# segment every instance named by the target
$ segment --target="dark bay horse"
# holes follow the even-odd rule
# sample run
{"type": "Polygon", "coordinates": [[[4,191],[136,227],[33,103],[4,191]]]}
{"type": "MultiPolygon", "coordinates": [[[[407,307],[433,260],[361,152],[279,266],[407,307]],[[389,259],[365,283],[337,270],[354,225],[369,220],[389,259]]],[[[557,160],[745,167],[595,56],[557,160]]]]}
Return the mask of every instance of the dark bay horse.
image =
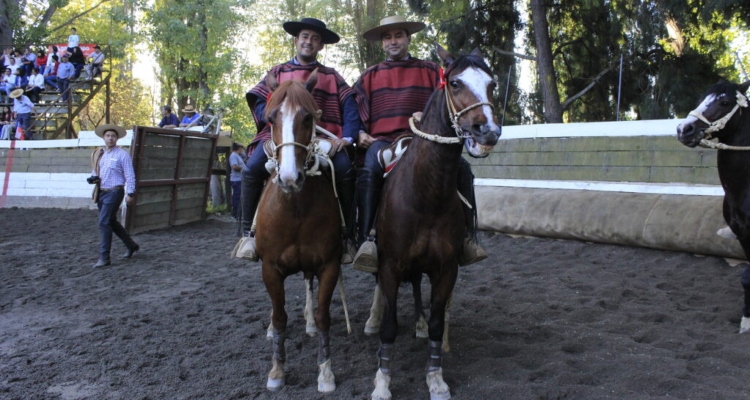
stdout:
{"type": "MultiPolygon", "coordinates": [[[[721,81],[708,89],[701,99],[698,107],[689,113],[688,117],[677,127],[677,138],[684,144],[690,147],[695,147],[703,142],[704,146],[718,148],[717,160],[718,172],[725,194],[723,202],[723,217],[740,242],[746,257],[750,257],[750,154],[750,111],[746,94],[750,81],[739,84],[721,81]],[[719,144],[703,141],[713,137],[719,140],[719,144]]],[[[746,266],[741,279],[744,292],[744,305],[739,333],[750,332],[750,266],[746,266]]]]}
{"type": "Polygon", "coordinates": [[[378,282],[386,300],[385,311],[380,328],[379,368],[376,375],[372,399],[390,399],[391,362],[397,331],[397,296],[400,282],[411,282],[416,289],[424,273],[428,276],[431,286],[430,315],[428,325],[429,348],[427,382],[432,399],[448,399],[451,392],[442,377],[442,346],[446,309],[457,277],[460,253],[466,232],[461,202],[457,192],[458,167],[463,146],[474,157],[485,157],[497,142],[501,131],[490,102],[495,85],[492,72],[484,62],[482,54],[476,50],[467,56],[456,58],[438,45],[437,52],[446,69],[444,82],[432,95],[425,108],[418,127],[413,126],[415,137],[402,158],[390,173],[385,183],[377,222],[379,267],[378,282]]]}
{"type": "Polygon", "coordinates": [[[272,367],[266,384],[269,390],[278,390],[285,384],[284,365],[286,358],[284,342],[287,323],[284,281],[287,276],[302,272],[307,282],[316,276],[319,282],[317,309],[314,316],[319,342],[318,362],[319,368],[318,391],[331,393],[336,387],[331,367],[329,346],[330,306],[333,292],[340,274],[340,261],[342,250],[340,217],[331,180],[320,176],[306,176],[307,169],[314,162],[313,142],[316,120],[321,115],[310,92],[317,82],[317,70],[304,83],[291,80],[278,84],[270,73],[267,84],[273,91],[266,108],[266,118],[272,126],[272,140],[270,162],[275,163],[275,170],[270,183],[266,185],[258,207],[256,244],[257,252],[262,262],[262,278],[272,302],[271,318],[273,349],[272,367]]]}

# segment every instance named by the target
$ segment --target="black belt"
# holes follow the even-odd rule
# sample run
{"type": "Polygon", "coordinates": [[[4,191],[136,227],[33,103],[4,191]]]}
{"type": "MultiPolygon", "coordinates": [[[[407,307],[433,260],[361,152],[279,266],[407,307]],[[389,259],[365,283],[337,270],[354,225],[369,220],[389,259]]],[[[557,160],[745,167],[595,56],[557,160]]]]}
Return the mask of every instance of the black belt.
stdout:
{"type": "Polygon", "coordinates": [[[111,188],[100,188],[100,191],[105,192],[115,191],[124,189],[124,187],[123,185],[119,185],[111,188]]]}

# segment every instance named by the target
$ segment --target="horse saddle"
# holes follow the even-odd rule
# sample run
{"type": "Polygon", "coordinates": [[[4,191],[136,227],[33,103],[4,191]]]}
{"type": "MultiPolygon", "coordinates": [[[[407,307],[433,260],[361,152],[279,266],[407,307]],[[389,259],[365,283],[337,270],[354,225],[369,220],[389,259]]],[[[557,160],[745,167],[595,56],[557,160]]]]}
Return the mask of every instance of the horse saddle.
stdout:
{"type": "Polygon", "coordinates": [[[396,138],[396,140],[390,145],[382,149],[378,152],[378,159],[381,166],[385,172],[384,177],[388,175],[388,174],[396,164],[408,147],[413,137],[411,134],[405,134],[396,138]]]}

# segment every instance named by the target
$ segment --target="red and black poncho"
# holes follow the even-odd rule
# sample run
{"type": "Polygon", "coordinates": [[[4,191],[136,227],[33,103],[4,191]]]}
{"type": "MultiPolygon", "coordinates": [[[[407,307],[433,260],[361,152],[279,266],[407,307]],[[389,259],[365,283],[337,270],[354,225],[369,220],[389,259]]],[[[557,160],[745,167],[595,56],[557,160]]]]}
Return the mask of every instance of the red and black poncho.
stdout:
{"type": "Polygon", "coordinates": [[[412,58],[402,61],[385,61],[367,69],[354,85],[360,117],[367,133],[375,138],[393,140],[402,134],[411,132],[408,121],[412,114],[423,110],[430,96],[438,86],[440,78],[438,65],[433,62],[412,58]]]}
{"type": "MultiPolygon", "coordinates": [[[[317,83],[312,93],[318,106],[322,111],[322,115],[317,124],[341,138],[342,134],[343,106],[346,99],[354,94],[353,90],[333,68],[326,67],[318,63],[310,65],[298,65],[290,62],[274,66],[269,72],[273,74],[279,83],[292,79],[305,81],[314,70],[318,68],[318,78],[317,83]]],[[[246,94],[246,99],[252,113],[258,129],[258,133],[248,147],[251,151],[259,142],[270,138],[270,126],[263,120],[263,115],[255,115],[255,109],[259,100],[265,102],[270,92],[264,78],[246,94]]]]}

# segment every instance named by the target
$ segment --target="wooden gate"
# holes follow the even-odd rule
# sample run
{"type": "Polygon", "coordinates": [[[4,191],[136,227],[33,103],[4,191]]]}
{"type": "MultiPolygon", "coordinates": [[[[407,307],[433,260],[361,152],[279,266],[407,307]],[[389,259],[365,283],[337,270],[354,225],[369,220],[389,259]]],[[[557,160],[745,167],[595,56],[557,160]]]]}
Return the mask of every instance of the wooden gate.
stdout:
{"type": "Polygon", "coordinates": [[[136,177],[136,204],[128,207],[126,218],[126,228],[132,233],[168,227],[205,219],[213,156],[217,141],[217,136],[182,130],[138,126],[134,128],[134,141],[131,149],[136,177]]]}

